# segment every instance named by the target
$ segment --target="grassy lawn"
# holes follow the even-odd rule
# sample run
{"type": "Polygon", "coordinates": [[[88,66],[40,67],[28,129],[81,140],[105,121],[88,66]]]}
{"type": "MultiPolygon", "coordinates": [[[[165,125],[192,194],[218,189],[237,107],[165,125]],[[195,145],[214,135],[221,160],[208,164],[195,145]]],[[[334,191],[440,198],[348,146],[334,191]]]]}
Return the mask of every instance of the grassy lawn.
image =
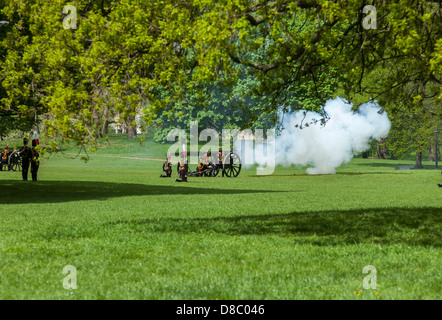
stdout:
{"type": "MultiPolygon", "coordinates": [[[[339,168],[336,175],[307,176],[304,169],[278,167],[272,176],[257,176],[254,169],[243,169],[238,178],[190,178],[187,184],[174,183],[173,178],[160,180],[161,162],[143,159],[129,159],[121,157],[164,158],[168,146],[145,142],[129,141],[122,136],[112,137],[109,145],[93,154],[87,164],[78,158],[70,159],[79,150],[74,148],[42,160],[38,182],[23,182],[18,172],[0,172],[0,299],[442,299],[442,291],[440,266],[442,261],[442,189],[436,186],[442,179],[440,172],[433,169],[400,171],[394,169],[402,164],[414,164],[410,161],[357,159],[339,168]],[[77,290],[66,290],[63,286],[63,268],[69,264],[77,268],[77,290]],[[363,268],[369,264],[376,268],[376,289],[363,289],[363,268]]],[[[429,169],[433,163],[425,163],[429,169]]]]}

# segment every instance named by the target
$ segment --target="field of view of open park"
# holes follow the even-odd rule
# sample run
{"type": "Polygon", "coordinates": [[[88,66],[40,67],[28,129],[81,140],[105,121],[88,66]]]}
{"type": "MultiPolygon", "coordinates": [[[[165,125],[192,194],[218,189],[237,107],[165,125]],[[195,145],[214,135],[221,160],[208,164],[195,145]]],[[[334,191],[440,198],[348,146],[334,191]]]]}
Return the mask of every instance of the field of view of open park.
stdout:
{"type": "Polygon", "coordinates": [[[93,154],[88,162],[71,159],[79,152],[77,148],[41,160],[40,181],[25,183],[18,172],[1,172],[2,201],[1,216],[1,267],[0,298],[5,299],[269,299],[439,299],[441,292],[440,270],[441,252],[441,195],[437,185],[441,176],[432,163],[425,163],[425,170],[394,170],[401,165],[413,164],[413,161],[365,159],[357,158],[339,168],[336,175],[307,175],[303,169],[278,167],[271,176],[258,176],[255,169],[244,169],[237,178],[207,177],[194,177],[185,185],[174,183],[175,171],[172,178],[159,179],[162,162],[147,159],[161,158],[167,148],[153,143],[130,142],[124,135],[111,136],[109,145],[93,154]],[[77,290],[64,290],[62,269],[69,264],[77,268],[77,290]],[[366,265],[375,266],[377,273],[377,289],[363,289],[363,279],[368,275],[362,272],[366,265]]]}
{"type": "MultiPolygon", "coordinates": [[[[175,0],[153,1],[118,0],[3,0],[0,9],[0,300],[95,300],[256,301],[254,309],[240,309],[262,316],[265,300],[434,300],[442,299],[442,165],[440,148],[442,137],[442,1],[399,1],[259,0],[175,0]]],[[[187,310],[179,308],[170,312],[179,315],[187,310]]]]}

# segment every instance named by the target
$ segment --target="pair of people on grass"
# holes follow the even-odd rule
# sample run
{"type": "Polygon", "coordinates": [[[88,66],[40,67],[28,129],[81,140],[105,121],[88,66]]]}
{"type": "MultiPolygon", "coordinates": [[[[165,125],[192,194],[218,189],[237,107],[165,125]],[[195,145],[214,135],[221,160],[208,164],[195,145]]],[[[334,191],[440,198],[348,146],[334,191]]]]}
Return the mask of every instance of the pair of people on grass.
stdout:
{"type": "Polygon", "coordinates": [[[25,137],[23,141],[23,146],[20,150],[19,153],[22,159],[22,177],[23,181],[28,181],[28,175],[29,167],[31,167],[31,175],[33,181],[38,181],[38,172],[40,161],[40,156],[37,147],[39,143],[37,138],[32,140],[32,145],[31,149],[28,145],[29,140],[25,137]]]}
{"type": "MultiPolygon", "coordinates": [[[[182,154],[181,152],[181,158],[177,165],[177,172],[180,178],[181,179],[175,179],[175,182],[187,182],[187,178],[188,168],[186,154],[184,151],[182,154]]],[[[170,160],[171,156],[170,154],[166,157],[166,161],[163,164],[163,172],[165,173],[160,175],[160,178],[167,177],[171,177],[172,171],[172,164],[170,160]]]]}

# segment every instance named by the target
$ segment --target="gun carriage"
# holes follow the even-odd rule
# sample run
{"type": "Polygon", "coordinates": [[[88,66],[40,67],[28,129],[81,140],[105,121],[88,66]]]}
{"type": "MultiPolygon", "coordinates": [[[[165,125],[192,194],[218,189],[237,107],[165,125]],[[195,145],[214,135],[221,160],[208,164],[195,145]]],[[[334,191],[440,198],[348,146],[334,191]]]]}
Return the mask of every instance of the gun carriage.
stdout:
{"type": "Polygon", "coordinates": [[[241,170],[241,160],[237,153],[231,152],[226,153],[222,155],[222,160],[217,163],[210,162],[200,171],[191,171],[189,168],[188,175],[190,177],[199,177],[203,176],[208,177],[216,177],[221,172],[223,176],[230,177],[237,177],[241,170]]]}
{"type": "Polygon", "coordinates": [[[3,166],[2,170],[9,170],[7,169],[14,171],[21,171],[22,169],[22,160],[20,155],[18,151],[13,151],[8,155],[7,162],[2,162],[0,165],[3,166]]]}
{"type": "Polygon", "coordinates": [[[20,155],[18,151],[13,151],[9,157],[8,161],[9,167],[10,167],[12,171],[21,171],[22,169],[22,160],[20,155]]]}

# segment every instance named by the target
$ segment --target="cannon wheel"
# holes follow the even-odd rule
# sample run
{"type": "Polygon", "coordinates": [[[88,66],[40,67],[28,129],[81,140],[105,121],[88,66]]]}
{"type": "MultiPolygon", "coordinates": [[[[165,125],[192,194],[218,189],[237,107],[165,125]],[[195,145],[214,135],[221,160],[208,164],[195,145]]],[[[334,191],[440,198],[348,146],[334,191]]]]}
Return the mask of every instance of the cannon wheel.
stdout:
{"type": "Polygon", "coordinates": [[[216,177],[218,174],[220,170],[220,166],[216,165],[215,166],[215,167],[212,172],[211,175],[212,177],[216,177]]]}
{"type": "Polygon", "coordinates": [[[22,171],[22,169],[21,160],[18,160],[11,165],[11,170],[14,171],[22,171]]]}
{"type": "Polygon", "coordinates": [[[235,153],[229,152],[231,153],[227,154],[223,161],[223,166],[224,174],[228,177],[237,177],[239,174],[241,170],[241,161],[239,156],[235,153]]]}
{"type": "Polygon", "coordinates": [[[21,159],[20,157],[16,157],[14,160],[13,159],[11,164],[12,154],[9,158],[9,160],[12,172],[13,171],[22,171],[21,159]]]}

